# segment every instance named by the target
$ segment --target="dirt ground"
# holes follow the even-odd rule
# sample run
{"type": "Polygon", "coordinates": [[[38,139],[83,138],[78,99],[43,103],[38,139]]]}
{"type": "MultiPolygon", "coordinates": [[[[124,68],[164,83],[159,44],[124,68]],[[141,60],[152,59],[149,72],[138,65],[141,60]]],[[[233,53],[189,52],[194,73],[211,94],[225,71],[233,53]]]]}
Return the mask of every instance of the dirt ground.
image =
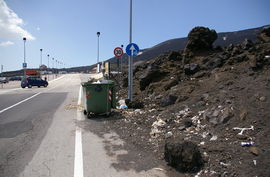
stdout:
{"type": "MultiPolygon", "coordinates": [[[[167,53],[136,67],[134,73],[134,99],[145,106],[139,109],[118,109],[114,110],[110,119],[106,124],[106,128],[115,132],[130,145],[145,154],[149,154],[157,163],[162,164],[169,176],[235,176],[239,177],[260,176],[265,177],[270,176],[270,72],[270,43],[259,42],[246,49],[243,44],[196,55],[185,61],[185,69],[181,57],[181,51],[176,59],[172,57],[172,53],[167,53]],[[197,173],[181,173],[166,165],[164,158],[164,144],[171,139],[177,139],[181,141],[191,141],[198,145],[204,161],[204,166],[197,173]],[[250,146],[240,146],[244,142],[255,143],[250,146]],[[188,67],[195,63],[199,69],[188,67]]],[[[117,99],[126,99],[127,93],[126,82],[126,75],[124,74],[119,82],[120,88],[117,99]]]]}

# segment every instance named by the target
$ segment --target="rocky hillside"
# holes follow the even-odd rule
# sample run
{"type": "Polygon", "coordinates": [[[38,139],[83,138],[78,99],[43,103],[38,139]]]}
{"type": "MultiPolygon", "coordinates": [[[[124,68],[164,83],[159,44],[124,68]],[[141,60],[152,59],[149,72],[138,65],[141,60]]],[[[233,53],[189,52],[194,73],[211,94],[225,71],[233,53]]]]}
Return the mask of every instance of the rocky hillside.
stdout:
{"type": "MultiPolygon", "coordinates": [[[[216,48],[212,46],[212,42],[217,38],[215,31],[207,28],[199,27],[193,29],[189,34],[188,44],[185,50],[165,53],[136,67],[134,74],[134,95],[135,101],[131,102],[126,101],[129,109],[125,110],[116,110],[108,127],[115,131],[129,143],[165,162],[177,171],[163,167],[170,176],[235,176],[239,177],[248,176],[267,177],[270,173],[270,70],[270,28],[265,28],[259,35],[259,40],[255,43],[249,40],[244,40],[239,44],[216,48]]],[[[126,98],[127,93],[127,79],[125,74],[121,83],[123,87],[118,94],[119,98],[126,98]]]]}
{"type": "MultiPolygon", "coordinates": [[[[134,58],[134,61],[143,61],[155,58],[155,57],[166,52],[178,50],[183,50],[185,47],[188,39],[186,36],[185,38],[181,38],[173,39],[166,41],[163,42],[151,48],[143,50],[141,55],[134,58]]],[[[261,31],[265,26],[257,28],[256,28],[238,31],[232,32],[227,32],[217,33],[218,37],[216,41],[214,43],[214,47],[220,46],[223,47],[227,46],[230,44],[236,44],[240,43],[246,39],[248,39],[254,42],[256,42],[257,38],[256,35],[261,32],[261,31]]],[[[123,57],[123,61],[126,63],[128,62],[128,58],[125,54],[123,57]]],[[[112,58],[108,60],[112,63],[116,63],[116,58],[112,58]]]]}

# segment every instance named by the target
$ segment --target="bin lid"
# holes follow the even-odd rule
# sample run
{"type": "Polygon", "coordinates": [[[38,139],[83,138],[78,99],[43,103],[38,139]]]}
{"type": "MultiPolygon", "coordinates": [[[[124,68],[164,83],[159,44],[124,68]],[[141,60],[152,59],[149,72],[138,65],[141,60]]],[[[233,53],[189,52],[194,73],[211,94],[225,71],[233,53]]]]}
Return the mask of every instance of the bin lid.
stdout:
{"type": "Polygon", "coordinates": [[[96,82],[89,82],[91,81],[86,82],[82,82],[81,84],[82,86],[97,85],[101,85],[99,84],[105,85],[109,85],[114,84],[114,81],[110,80],[100,80],[96,82]]]}

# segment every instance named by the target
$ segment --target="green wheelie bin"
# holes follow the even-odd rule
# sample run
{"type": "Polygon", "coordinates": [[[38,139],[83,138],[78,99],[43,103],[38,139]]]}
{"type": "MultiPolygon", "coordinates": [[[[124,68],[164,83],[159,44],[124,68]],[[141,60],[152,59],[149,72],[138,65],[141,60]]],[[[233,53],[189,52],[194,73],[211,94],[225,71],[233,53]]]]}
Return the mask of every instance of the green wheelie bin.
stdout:
{"type": "Polygon", "coordinates": [[[89,118],[91,113],[97,115],[110,115],[111,111],[112,108],[116,108],[116,97],[115,84],[113,81],[109,80],[101,80],[103,81],[93,82],[85,82],[81,84],[83,88],[83,102],[85,110],[84,109],[84,114],[88,116],[89,118]]]}

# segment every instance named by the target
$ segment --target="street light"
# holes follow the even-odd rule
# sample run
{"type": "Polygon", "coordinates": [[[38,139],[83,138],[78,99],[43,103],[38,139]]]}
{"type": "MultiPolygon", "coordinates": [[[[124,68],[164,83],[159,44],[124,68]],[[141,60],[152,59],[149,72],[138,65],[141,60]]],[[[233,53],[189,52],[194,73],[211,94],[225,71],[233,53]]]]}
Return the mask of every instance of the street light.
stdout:
{"type": "Polygon", "coordinates": [[[26,37],[23,37],[24,45],[24,61],[23,65],[24,73],[24,78],[26,75],[26,67],[27,69],[26,60],[26,50],[25,46],[26,42],[26,37]]]}
{"type": "MultiPolygon", "coordinates": [[[[128,99],[131,101],[133,101],[133,56],[129,56],[129,67],[128,82],[129,83],[128,86],[128,99]]],[[[131,45],[132,41],[132,3],[133,5],[132,0],[130,0],[130,33],[129,42],[131,45]]]]}
{"type": "Polygon", "coordinates": [[[48,64],[47,68],[49,68],[49,57],[50,55],[49,54],[47,55],[48,59],[48,64]]]}
{"type": "Polygon", "coordinates": [[[42,62],[42,53],[43,49],[40,49],[40,68],[41,70],[42,62]]]}
{"type": "Polygon", "coordinates": [[[100,32],[97,32],[98,39],[97,44],[97,74],[99,71],[99,40],[100,32]]]}

